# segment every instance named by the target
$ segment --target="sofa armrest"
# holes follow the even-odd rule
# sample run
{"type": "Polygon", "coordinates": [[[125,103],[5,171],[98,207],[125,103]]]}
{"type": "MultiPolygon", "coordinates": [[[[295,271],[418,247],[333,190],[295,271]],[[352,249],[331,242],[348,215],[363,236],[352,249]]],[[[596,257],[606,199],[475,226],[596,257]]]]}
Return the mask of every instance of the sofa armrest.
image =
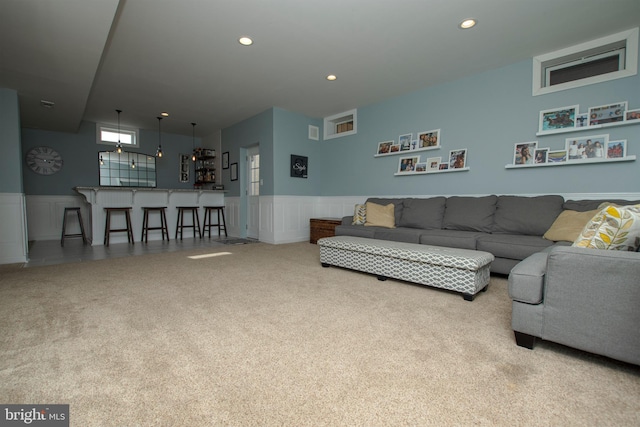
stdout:
{"type": "Polygon", "coordinates": [[[353,216],[346,216],[342,217],[342,225],[351,225],[353,221],[353,216]]]}
{"type": "Polygon", "coordinates": [[[544,313],[543,338],[584,350],[636,364],[640,363],[640,311],[637,306],[640,299],[640,252],[611,251],[571,247],[557,247],[550,251],[547,262],[544,292],[544,313]]]}

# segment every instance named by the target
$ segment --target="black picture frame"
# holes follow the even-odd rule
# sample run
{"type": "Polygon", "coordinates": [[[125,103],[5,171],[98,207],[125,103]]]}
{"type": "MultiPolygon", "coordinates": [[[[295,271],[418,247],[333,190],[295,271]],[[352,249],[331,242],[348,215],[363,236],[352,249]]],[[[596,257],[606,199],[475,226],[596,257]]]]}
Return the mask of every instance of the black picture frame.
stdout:
{"type": "Polygon", "coordinates": [[[290,171],[290,176],[298,178],[308,178],[308,157],[304,156],[296,155],[291,154],[290,171]]]}
{"type": "Polygon", "coordinates": [[[238,179],[238,163],[232,163],[230,166],[230,177],[231,181],[237,181],[238,179]]]}
{"type": "Polygon", "coordinates": [[[223,152],[222,157],[222,168],[225,169],[229,169],[229,152],[223,152]]]}

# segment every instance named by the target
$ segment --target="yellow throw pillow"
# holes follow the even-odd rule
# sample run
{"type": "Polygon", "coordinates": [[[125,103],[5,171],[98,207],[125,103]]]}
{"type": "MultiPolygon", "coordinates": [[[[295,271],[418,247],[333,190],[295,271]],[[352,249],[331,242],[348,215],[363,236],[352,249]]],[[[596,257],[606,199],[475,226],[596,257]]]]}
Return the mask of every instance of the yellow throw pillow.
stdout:
{"type": "Polygon", "coordinates": [[[355,206],[353,218],[352,225],[364,225],[366,221],[366,205],[364,204],[356,204],[355,206]]]}
{"type": "Polygon", "coordinates": [[[601,210],[585,227],[578,238],[571,246],[589,248],[629,251],[637,251],[640,246],[640,205],[626,206],[619,207],[611,205],[601,210]]]}
{"type": "Polygon", "coordinates": [[[563,241],[574,242],[579,236],[586,225],[600,210],[595,210],[582,212],[570,210],[564,210],[557,218],[549,229],[543,236],[545,239],[553,241],[563,241]]]}
{"type": "Polygon", "coordinates": [[[395,228],[394,204],[392,203],[385,206],[370,202],[366,202],[366,219],[365,226],[377,226],[389,228],[395,228]]]}

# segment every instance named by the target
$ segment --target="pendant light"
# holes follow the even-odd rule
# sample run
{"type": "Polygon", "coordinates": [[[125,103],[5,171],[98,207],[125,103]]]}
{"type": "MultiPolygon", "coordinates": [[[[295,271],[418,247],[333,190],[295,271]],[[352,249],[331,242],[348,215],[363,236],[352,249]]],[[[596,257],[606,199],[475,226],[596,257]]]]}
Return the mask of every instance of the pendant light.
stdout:
{"type": "Polygon", "coordinates": [[[196,123],[194,123],[192,122],[193,131],[192,144],[193,149],[192,156],[192,161],[196,162],[196,157],[195,138],[195,129],[196,123]]]}
{"type": "Polygon", "coordinates": [[[136,167],[135,159],[132,158],[131,164],[131,168],[133,169],[137,168],[136,167]]]}
{"type": "Polygon", "coordinates": [[[163,117],[159,116],[157,117],[158,121],[158,125],[159,131],[158,136],[159,144],[157,149],[156,156],[160,158],[164,155],[163,154],[161,143],[161,130],[160,125],[162,118],[163,117]]]}
{"type": "Polygon", "coordinates": [[[122,147],[121,141],[120,140],[121,136],[120,129],[120,114],[122,111],[123,110],[116,109],[115,111],[117,112],[118,118],[118,142],[116,145],[116,152],[119,154],[121,154],[123,150],[122,147]]]}

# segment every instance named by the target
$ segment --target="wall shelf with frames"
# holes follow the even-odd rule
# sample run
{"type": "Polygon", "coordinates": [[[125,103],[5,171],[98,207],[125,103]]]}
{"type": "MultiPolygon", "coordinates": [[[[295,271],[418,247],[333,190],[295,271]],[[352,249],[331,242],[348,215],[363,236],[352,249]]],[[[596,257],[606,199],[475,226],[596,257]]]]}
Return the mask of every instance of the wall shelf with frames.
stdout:
{"type": "Polygon", "coordinates": [[[419,175],[434,174],[443,173],[458,172],[469,171],[470,169],[469,167],[465,167],[463,168],[458,168],[441,170],[418,172],[412,171],[414,172],[398,172],[394,173],[394,176],[410,176],[419,175]]]}
{"type": "Polygon", "coordinates": [[[636,155],[631,155],[620,158],[604,159],[592,159],[574,160],[570,160],[562,162],[557,162],[536,164],[520,165],[511,164],[505,165],[505,169],[516,169],[527,168],[546,167],[561,166],[580,165],[600,163],[606,163],[625,162],[636,161],[636,155]]]}
{"type": "Polygon", "coordinates": [[[598,129],[607,129],[607,128],[623,126],[634,125],[640,124],[640,120],[628,120],[630,121],[625,121],[610,123],[588,126],[557,129],[552,130],[540,131],[536,133],[536,136],[542,136],[558,134],[588,131],[592,131],[598,129]]]}

